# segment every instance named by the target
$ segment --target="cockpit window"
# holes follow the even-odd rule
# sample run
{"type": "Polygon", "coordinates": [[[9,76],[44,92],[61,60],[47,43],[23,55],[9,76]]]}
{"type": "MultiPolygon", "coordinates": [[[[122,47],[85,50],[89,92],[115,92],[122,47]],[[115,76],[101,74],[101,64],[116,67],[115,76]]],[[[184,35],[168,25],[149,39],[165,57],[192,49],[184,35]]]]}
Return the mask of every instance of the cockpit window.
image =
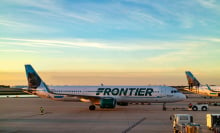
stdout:
{"type": "Polygon", "coordinates": [[[171,93],[178,93],[180,91],[176,90],[172,90],[171,93]]]}

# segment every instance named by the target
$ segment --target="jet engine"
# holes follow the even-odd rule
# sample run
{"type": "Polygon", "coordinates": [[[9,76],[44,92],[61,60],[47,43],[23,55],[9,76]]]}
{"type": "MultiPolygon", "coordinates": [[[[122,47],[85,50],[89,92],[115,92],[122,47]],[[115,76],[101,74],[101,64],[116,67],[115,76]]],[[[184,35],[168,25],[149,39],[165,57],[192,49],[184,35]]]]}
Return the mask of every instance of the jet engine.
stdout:
{"type": "Polygon", "coordinates": [[[111,97],[105,97],[101,99],[100,100],[100,108],[115,108],[116,104],[116,99],[115,99],[111,97]]]}

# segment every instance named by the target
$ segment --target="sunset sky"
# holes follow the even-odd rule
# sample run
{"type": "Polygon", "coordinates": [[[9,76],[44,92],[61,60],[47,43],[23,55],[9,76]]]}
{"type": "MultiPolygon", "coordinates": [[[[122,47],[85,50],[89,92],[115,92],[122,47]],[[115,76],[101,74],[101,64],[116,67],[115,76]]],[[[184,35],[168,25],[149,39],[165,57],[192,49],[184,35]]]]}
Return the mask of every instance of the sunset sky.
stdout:
{"type": "Polygon", "coordinates": [[[187,85],[184,70],[191,70],[203,84],[207,83],[220,85],[220,1],[214,0],[154,0],[91,0],[20,0],[0,0],[0,7],[0,84],[21,85],[26,84],[26,79],[24,71],[24,64],[32,64],[42,77],[48,84],[87,85],[95,85],[101,83],[113,85],[113,84],[122,85],[126,84],[133,85],[163,84],[170,85],[187,85]]]}

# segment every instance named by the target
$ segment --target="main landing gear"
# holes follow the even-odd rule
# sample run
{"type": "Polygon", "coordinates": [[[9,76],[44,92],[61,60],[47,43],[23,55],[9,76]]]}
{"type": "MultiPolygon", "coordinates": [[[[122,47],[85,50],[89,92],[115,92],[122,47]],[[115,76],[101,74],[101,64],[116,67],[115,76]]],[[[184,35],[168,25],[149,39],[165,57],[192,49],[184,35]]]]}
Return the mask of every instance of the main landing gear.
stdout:
{"type": "Polygon", "coordinates": [[[96,109],[96,106],[94,105],[90,105],[89,107],[89,111],[90,109],[91,111],[96,109]]]}
{"type": "Polygon", "coordinates": [[[163,111],[166,111],[166,103],[163,103],[163,111]]]}

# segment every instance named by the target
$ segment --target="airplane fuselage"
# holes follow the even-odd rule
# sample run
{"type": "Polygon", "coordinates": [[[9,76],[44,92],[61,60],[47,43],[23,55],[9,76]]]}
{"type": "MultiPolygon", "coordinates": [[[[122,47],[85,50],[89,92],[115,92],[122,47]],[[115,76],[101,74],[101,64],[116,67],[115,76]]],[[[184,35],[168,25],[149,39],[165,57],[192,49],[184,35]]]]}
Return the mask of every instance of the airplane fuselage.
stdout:
{"type": "MultiPolygon", "coordinates": [[[[86,96],[90,97],[90,96],[102,98],[103,97],[110,97],[114,98],[118,102],[155,102],[159,103],[170,102],[174,102],[181,101],[185,99],[185,95],[181,93],[180,93],[174,88],[166,86],[50,86],[49,88],[53,94],[48,93],[49,97],[54,99],[55,100],[60,100],[69,99],[66,97],[71,95],[78,96],[86,96]]],[[[39,90],[37,93],[41,93],[39,90]]]]}
{"type": "MultiPolygon", "coordinates": [[[[220,87],[214,86],[208,86],[210,87],[203,85],[202,86],[196,87],[192,87],[190,90],[195,93],[205,96],[218,97],[220,96],[220,91],[216,90],[220,87]]],[[[188,87],[185,88],[188,89],[188,87]]]]}

